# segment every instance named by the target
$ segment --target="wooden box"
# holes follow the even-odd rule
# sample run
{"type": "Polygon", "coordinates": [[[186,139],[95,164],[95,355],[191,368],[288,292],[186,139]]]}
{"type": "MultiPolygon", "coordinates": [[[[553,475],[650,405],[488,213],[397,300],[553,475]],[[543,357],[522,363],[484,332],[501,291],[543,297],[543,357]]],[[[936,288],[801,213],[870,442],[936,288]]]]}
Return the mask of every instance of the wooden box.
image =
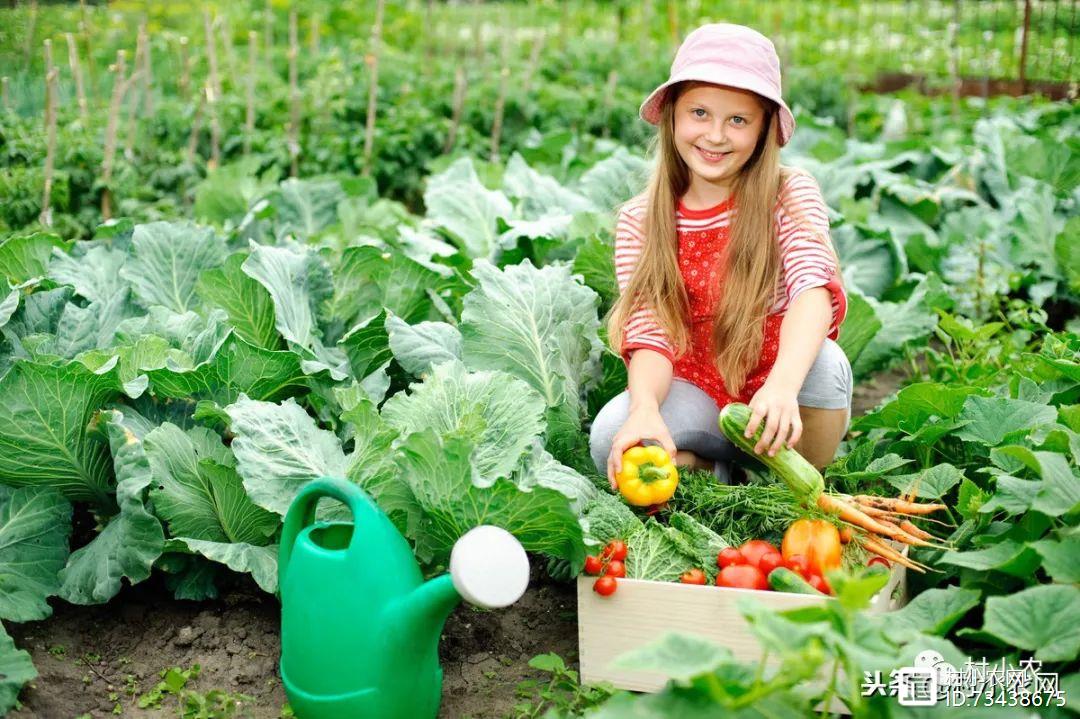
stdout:
{"type": "MultiPolygon", "coordinates": [[[[661,689],[667,681],[662,675],[652,672],[616,670],[609,666],[612,660],[629,651],[654,642],[667,632],[676,631],[708,639],[728,648],[737,660],[744,662],[759,662],[762,655],[761,648],[748,623],[735,607],[738,598],[748,596],[770,608],[784,610],[836,600],[832,598],[790,593],[628,579],[619,579],[617,592],[604,598],[591,590],[596,577],[580,576],[577,584],[580,676],[584,685],[606,681],[621,689],[652,692],[661,689]]],[[[894,564],[889,582],[872,600],[869,612],[879,613],[899,608],[906,603],[906,568],[894,564]]]]}

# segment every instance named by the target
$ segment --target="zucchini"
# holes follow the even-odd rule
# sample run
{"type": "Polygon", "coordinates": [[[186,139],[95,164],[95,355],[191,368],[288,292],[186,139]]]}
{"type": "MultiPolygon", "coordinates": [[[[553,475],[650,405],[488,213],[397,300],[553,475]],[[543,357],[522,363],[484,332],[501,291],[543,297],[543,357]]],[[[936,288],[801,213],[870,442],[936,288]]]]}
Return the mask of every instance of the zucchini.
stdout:
{"type": "Polygon", "coordinates": [[[747,404],[737,403],[730,403],[723,408],[719,416],[719,429],[728,439],[740,449],[764,464],[779,476],[805,506],[813,506],[824,489],[824,480],[820,472],[794,449],[784,447],[771,457],[767,453],[755,454],[753,449],[764,429],[763,421],[752,439],[743,436],[752,413],[747,404]]]}
{"type": "Polygon", "coordinates": [[[793,571],[784,567],[777,567],[767,577],[769,585],[773,590],[783,592],[824,596],[824,594],[813,587],[800,576],[793,571]]]}

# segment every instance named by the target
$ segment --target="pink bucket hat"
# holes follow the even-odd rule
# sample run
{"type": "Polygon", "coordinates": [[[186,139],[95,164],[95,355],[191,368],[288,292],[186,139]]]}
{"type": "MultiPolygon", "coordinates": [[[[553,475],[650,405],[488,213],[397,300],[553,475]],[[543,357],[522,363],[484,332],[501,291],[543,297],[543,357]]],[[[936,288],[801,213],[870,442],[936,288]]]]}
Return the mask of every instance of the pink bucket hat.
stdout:
{"type": "Polygon", "coordinates": [[[795,128],[795,120],[789,108],[782,98],[779,60],[773,43],[760,33],[745,26],[723,23],[704,25],[694,30],[682,43],[672,64],[669,79],[654,90],[640,107],[640,117],[654,126],[659,124],[662,106],[670,86],[685,81],[700,81],[752,91],[777,103],[779,107],[779,143],[782,147],[788,142],[795,128]]]}

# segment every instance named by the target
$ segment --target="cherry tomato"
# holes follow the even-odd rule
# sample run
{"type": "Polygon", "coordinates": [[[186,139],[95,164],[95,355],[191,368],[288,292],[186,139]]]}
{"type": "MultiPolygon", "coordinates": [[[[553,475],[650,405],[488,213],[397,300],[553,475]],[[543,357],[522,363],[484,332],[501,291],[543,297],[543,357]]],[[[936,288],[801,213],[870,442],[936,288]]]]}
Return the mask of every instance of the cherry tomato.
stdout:
{"type": "Polygon", "coordinates": [[[759,561],[762,556],[768,553],[779,553],[778,549],[768,542],[764,540],[755,539],[746,541],[739,547],[739,551],[746,559],[747,563],[755,567],[759,566],[759,561]]]}
{"type": "Polygon", "coordinates": [[[799,554],[795,554],[786,559],[782,565],[798,574],[808,581],[811,575],[809,563],[805,556],[799,554]]]}
{"type": "Polygon", "coordinates": [[[758,568],[747,564],[742,565],[731,565],[722,569],[718,574],[716,584],[722,587],[750,589],[765,590],[769,589],[767,578],[758,568]]]}
{"type": "Polygon", "coordinates": [[[722,569],[734,565],[743,565],[747,563],[746,559],[737,548],[728,547],[720,551],[717,558],[717,566],[722,569]]]}
{"type": "Polygon", "coordinates": [[[766,576],[778,567],[783,566],[784,561],[782,555],[778,552],[769,552],[764,554],[759,558],[757,566],[766,576]]]}
{"type": "Polygon", "coordinates": [[[849,527],[846,526],[841,528],[839,532],[840,540],[842,544],[847,544],[851,542],[853,538],[853,530],[849,527]]]}
{"type": "Polygon", "coordinates": [[[594,582],[593,589],[595,592],[602,596],[609,596],[615,592],[617,587],[616,578],[614,577],[605,575],[600,577],[594,582]]]}
{"type": "Polygon", "coordinates": [[[605,546],[601,554],[602,558],[609,560],[614,560],[625,561],[627,554],[627,545],[622,540],[613,540],[605,546]]]}
{"type": "Polygon", "coordinates": [[[690,584],[703,585],[707,583],[707,578],[704,572],[700,569],[694,568],[680,575],[680,582],[690,584]]]}
{"type": "Polygon", "coordinates": [[[625,566],[623,562],[619,560],[613,560],[608,563],[606,571],[604,573],[605,576],[618,577],[625,577],[626,573],[625,566]]]}
{"type": "Polygon", "coordinates": [[[584,569],[587,574],[594,575],[600,574],[603,569],[603,562],[599,556],[587,556],[584,565],[584,569]]]}
{"type": "Polygon", "coordinates": [[[878,556],[874,556],[867,562],[867,566],[879,565],[887,569],[891,568],[889,561],[883,557],[878,556]]]}
{"type": "Polygon", "coordinates": [[[827,580],[816,574],[812,574],[806,581],[815,589],[825,594],[829,595],[833,594],[831,588],[828,584],[827,580]]]}

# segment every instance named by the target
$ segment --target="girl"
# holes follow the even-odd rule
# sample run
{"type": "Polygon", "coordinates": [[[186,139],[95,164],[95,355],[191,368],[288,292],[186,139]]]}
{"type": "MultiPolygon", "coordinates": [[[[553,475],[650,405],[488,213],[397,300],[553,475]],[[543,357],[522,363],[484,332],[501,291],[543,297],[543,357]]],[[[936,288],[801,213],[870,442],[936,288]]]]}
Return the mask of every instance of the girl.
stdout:
{"type": "Polygon", "coordinates": [[[659,128],[654,147],[658,162],[647,190],[621,207],[616,228],[615,261],[620,295],[607,320],[610,339],[628,366],[628,389],[601,409],[591,428],[591,454],[599,472],[606,472],[614,490],[624,450],[645,440],[655,440],[681,465],[712,469],[721,481],[729,481],[726,466],[739,452],[718,430],[718,413],[725,404],[745,401],[753,411],[746,436],[750,437],[764,421],[764,431],[753,451],[774,454],[786,444],[797,450],[819,469],[830,463],[849,423],[852,388],[851,366],[835,340],[846,312],[846,299],[829,233],[828,213],[817,184],[809,174],[779,165],[779,150],[790,138],[796,122],[781,96],[779,61],[771,41],[748,27],[711,23],[691,32],[677,52],[669,77],[641,105],[640,117],[659,128]]]}

